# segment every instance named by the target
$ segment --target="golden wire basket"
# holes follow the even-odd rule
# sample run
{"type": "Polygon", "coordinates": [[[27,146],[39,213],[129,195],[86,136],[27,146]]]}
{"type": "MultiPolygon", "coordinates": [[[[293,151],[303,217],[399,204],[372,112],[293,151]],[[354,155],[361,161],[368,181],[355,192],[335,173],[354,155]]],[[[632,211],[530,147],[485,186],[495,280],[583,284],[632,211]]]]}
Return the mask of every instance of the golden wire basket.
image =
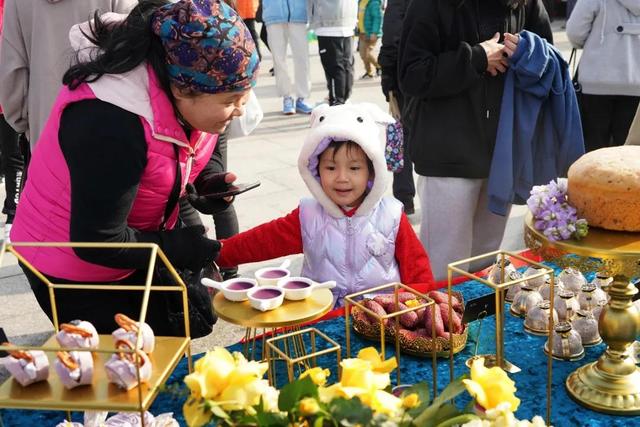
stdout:
{"type": "MultiPolygon", "coordinates": [[[[436,337],[434,341],[432,337],[418,336],[410,340],[403,335],[399,335],[400,349],[403,353],[418,357],[431,357],[434,350],[437,357],[445,358],[449,356],[450,340],[442,337],[436,337]]],[[[376,322],[365,323],[358,320],[358,316],[353,314],[364,311],[357,306],[354,306],[351,313],[354,332],[365,339],[373,341],[380,341],[380,324],[376,322]]],[[[468,328],[463,323],[464,331],[460,334],[453,334],[453,350],[454,354],[458,353],[464,349],[466,345],[468,336],[468,328]]],[[[394,324],[390,323],[385,329],[385,336],[389,338],[395,338],[395,331],[394,324]]],[[[464,302],[462,294],[454,291],[452,295],[459,299],[464,307],[464,302]]]]}

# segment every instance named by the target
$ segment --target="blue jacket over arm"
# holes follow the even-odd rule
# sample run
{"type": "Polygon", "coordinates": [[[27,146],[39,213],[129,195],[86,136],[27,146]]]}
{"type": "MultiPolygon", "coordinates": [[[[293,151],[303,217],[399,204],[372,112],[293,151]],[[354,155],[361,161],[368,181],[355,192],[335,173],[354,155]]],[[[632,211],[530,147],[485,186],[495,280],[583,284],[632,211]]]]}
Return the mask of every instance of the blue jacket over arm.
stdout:
{"type": "Polygon", "coordinates": [[[584,153],[584,143],[580,116],[576,96],[566,62],[554,47],[534,33],[522,30],[516,51],[510,59],[510,65],[506,75],[497,134],[488,183],[489,209],[496,214],[506,215],[508,206],[513,202],[526,200],[533,185],[545,184],[560,176],[566,176],[569,166],[584,153]]]}

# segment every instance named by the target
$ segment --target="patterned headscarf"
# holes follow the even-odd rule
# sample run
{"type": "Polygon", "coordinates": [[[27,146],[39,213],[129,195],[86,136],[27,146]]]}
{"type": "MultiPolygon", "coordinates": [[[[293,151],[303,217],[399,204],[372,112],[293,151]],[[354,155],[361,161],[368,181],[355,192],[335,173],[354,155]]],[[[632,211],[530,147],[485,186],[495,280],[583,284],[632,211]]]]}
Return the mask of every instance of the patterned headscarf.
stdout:
{"type": "Polygon", "coordinates": [[[181,0],[176,3],[165,5],[155,12],[151,22],[153,32],[160,37],[166,53],[168,72],[171,80],[177,87],[205,93],[216,93],[245,90],[255,85],[259,60],[254,42],[248,29],[238,14],[222,0],[181,0]]]}

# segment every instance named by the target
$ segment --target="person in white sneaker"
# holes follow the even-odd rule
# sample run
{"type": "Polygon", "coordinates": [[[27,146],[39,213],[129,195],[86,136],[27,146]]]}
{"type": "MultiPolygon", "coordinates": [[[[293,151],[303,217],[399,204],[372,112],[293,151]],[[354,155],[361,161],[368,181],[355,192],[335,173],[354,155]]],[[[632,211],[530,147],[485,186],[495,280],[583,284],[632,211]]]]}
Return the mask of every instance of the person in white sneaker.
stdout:
{"type": "Polygon", "coordinates": [[[283,113],[288,116],[297,113],[310,114],[313,107],[304,100],[309,97],[311,88],[309,66],[309,57],[307,36],[308,8],[307,2],[302,0],[263,0],[262,20],[267,27],[269,46],[273,56],[276,84],[279,95],[283,97],[283,113]],[[287,65],[287,46],[290,46],[294,63],[295,81],[293,88],[287,65]]]}
{"type": "Polygon", "coordinates": [[[354,77],[353,35],[357,22],[358,5],[357,0],[311,0],[311,13],[310,22],[318,38],[318,48],[327,83],[329,93],[328,102],[330,106],[345,104],[351,95],[354,77]]]}

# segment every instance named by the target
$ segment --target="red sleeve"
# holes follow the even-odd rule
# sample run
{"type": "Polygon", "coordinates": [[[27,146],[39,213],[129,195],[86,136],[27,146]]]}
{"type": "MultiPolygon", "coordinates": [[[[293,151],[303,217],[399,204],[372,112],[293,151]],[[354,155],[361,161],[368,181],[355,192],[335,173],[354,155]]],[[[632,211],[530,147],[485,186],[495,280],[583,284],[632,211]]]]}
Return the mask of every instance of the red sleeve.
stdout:
{"type": "Polygon", "coordinates": [[[432,273],[429,259],[425,250],[408,220],[406,215],[403,212],[402,215],[396,240],[395,253],[396,260],[400,269],[401,282],[421,292],[425,292],[436,288],[436,284],[432,273]]]}
{"type": "Polygon", "coordinates": [[[222,241],[223,245],[216,263],[221,267],[230,267],[246,263],[268,260],[284,256],[303,252],[301,225],[299,217],[299,208],[297,208],[287,215],[238,234],[228,239],[222,241]]]}

